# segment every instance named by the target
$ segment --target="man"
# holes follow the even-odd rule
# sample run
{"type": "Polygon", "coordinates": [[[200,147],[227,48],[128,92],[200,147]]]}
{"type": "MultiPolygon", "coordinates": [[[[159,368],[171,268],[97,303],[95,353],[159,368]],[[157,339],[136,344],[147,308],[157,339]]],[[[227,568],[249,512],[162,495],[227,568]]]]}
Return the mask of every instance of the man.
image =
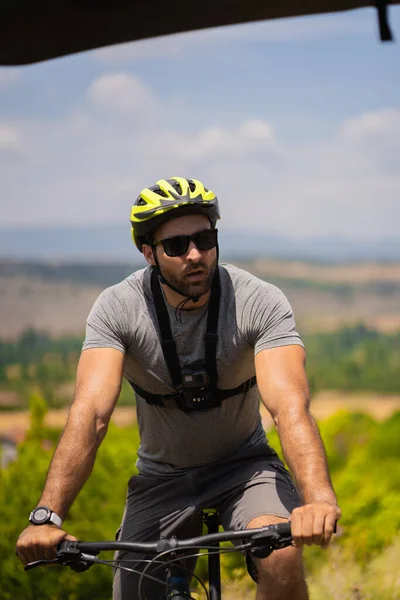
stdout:
{"type": "MultiPolygon", "coordinates": [[[[138,421],[141,438],[137,465],[139,475],[129,480],[127,499],[119,538],[125,540],[152,540],[175,533],[179,538],[199,534],[201,508],[216,507],[225,528],[254,528],[291,518],[294,546],[276,552],[266,559],[247,558],[249,572],[258,583],[257,599],[304,600],[308,597],[302,568],[301,549],[304,544],[327,547],[340,514],[329,476],[323,445],[310,411],[304,348],[295,327],[292,310],[282,291],[236,267],[219,265],[216,223],[220,216],[217,197],[198,181],[176,177],[142,190],[131,211],[133,239],[149,265],[101,294],[88,317],[86,338],[77,371],[76,390],[67,425],[53,458],[39,505],[46,507],[32,512],[30,525],[20,536],[16,550],[24,563],[53,555],[57,544],[64,538],[73,539],[61,527],[61,522],[90,473],[120,392],[122,376],[126,377],[136,392],[138,421]],[[274,451],[269,447],[260,421],[259,396],[275,421],[286,459],[299,491],[274,451]]],[[[137,599],[137,576],[118,569],[114,582],[114,600],[137,599]]],[[[151,580],[146,587],[147,598],[161,598],[163,587],[151,580]]],[[[126,553],[119,553],[120,565],[132,566],[126,553]]]]}

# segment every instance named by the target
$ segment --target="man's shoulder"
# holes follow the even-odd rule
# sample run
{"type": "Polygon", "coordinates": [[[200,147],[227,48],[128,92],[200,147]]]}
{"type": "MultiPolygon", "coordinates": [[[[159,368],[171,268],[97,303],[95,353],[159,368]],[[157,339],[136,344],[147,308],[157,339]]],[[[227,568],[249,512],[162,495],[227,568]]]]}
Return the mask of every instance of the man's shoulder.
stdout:
{"type": "Polygon", "coordinates": [[[144,295],[145,282],[147,271],[146,267],[133,272],[121,281],[103,290],[99,297],[104,302],[108,302],[114,300],[122,302],[126,301],[128,299],[132,300],[133,299],[144,295]]]}
{"type": "Polygon", "coordinates": [[[223,296],[232,295],[241,306],[247,306],[249,299],[254,303],[261,305],[262,304],[270,306],[278,304],[287,304],[287,299],[283,291],[274,284],[259,277],[242,268],[229,264],[221,264],[221,287],[223,296]]]}
{"type": "Polygon", "coordinates": [[[229,263],[225,263],[221,262],[219,265],[220,267],[220,271],[224,272],[225,270],[232,280],[243,278],[251,277],[251,273],[248,271],[233,264],[229,263]]]}
{"type": "Polygon", "coordinates": [[[220,263],[222,279],[229,280],[234,288],[237,289],[243,290],[243,284],[250,286],[265,286],[271,288],[275,287],[274,285],[260,278],[246,270],[235,265],[227,263],[220,263]]]}

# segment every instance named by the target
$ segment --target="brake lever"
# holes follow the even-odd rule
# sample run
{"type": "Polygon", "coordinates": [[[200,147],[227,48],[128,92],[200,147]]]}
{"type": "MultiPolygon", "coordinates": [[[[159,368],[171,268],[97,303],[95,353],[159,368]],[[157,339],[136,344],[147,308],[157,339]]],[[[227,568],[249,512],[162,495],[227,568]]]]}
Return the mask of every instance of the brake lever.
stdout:
{"type": "Polygon", "coordinates": [[[264,533],[254,535],[252,538],[252,546],[249,552],[254,556],[258,558],[266,558],[273,552],[280,537],[278,533],[274,531],[269,531],[268,536],[264,533]]]}
{"type": "Polygon", "coordinates": [[[47,564],[59,564],[59,560],[56,558],[50,560],[42,559],[29,563],[28,563],[24,566],[24,570],[27,571],[36,567],[47,564]]]}
{"type": "Polygon", "coordinates": [[[252,546],[249,553],[258,558],[266,558],[274,551],[291,545],[292,539],[291,534],[283,535],[271,528],[268,531],[268,535],[265,533],[259,533],[252,537],[252,546]]]}
{"type": "Polygon", "coordinates": [[[78,542],[74,541],[64,540],[58,547],[56,562],[69,567],[76,572],[82,572],[88,569],[98,560],[96,556],[82,553],[78,546],[78,542]]]}

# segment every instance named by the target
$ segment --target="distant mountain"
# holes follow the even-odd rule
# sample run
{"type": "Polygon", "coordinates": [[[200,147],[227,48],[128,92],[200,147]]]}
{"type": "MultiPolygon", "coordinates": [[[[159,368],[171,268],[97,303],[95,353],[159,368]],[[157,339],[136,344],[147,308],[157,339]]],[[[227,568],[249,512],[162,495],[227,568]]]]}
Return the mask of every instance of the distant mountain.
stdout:
{"type": "MultiPolygon", "coordinates": [[[[65,260],[131,261],[139,263],[138,256],[131,240],[129,230],[126,226],[110,224],[97,227],[76,227],[28,229],[0,229],[0,258],[23,260],[65,260]]],[[[386,238],[367,241],[331,236],[302,239],[280,236],[269,233],[235,231],[221,229],[220,234],[221,257],[226,260],[233,258],[240,259],[253,257],[294,258],[321,261],[337,262],[359,260],[396,261],[400,260],[400,238],[386,238]]]]}

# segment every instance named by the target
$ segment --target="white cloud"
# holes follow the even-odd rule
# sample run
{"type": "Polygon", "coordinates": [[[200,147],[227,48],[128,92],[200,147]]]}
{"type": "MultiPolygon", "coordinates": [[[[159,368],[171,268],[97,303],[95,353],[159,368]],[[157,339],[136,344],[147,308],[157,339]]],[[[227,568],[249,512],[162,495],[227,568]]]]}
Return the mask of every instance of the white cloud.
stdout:
{"type": "Polygon", "coordinates": [[[255,229],[297,236],[339,233],[356,237],[399,234],[400,212],[399,194],[400,184],[400,110],[396,107],[354,116],[324,140],[297,146],[283,141],[276,126],[265,119],[239,119],[230,126],[209,122],[190,131],[184,130],[177,119],[175,107],[159,107],[154,92],[137,79],[122,73],[104,75],[93,82],[87,93],[87,104],[66,118],[51,121],[29,121],[14,123],[0,122],[0,147],[7,152],[7,161],[0,161],[1,225],[25,224],[110,222],[128,218],[131,203],[141,189],[160,178],[178,175],[199,178],[218,194],[221,200],[224,227],[255,229]],[[34,203],[34,211],[26,211],[26,198],[34,203]],[[23,162],[15,151],[23,152],[23,162]]]}
{"type": "Polygon", "coordinates": [[[271,125],[261,120],[257,121],[248,120],[235,128],[228,129],[216,126],[209,126],[197,132],[190,134],[186,134],[182,132],[165,130],[159,134],[157,138],[160,143],[157,145],[164,153],[167,148],[168,152],[189,165],[201,161],[207,162],[218,159],[223,160],[253,155],[255,150],[259,152],[262,147],[273,149],[274,143],[271,125]]]}
{"type": "Polygon", "coordinates": [[[359,116],[348,120],[344,123],[341,129],[341,133],[344,138],[352,142],[359,142],[363,143],[368,140],[372,141],[380,139],[398,140],[400,144],[399,136],[400,132],[400,109],[392,108],[388,108],[372,112],[373,111],[366,112],[359,116]]]}
{"type": "Polygon", "coordinates": [[[371,112],[366,112],[356,117],[347,120],[343,125],[340,131],[340,137],[352,158],[351,163],[361,164],[368,175],[376,175],[381,174],[387,176],[400,169],[400,108],[387,108],[371,112]]]}
{"type": "Polygon", "coordinates": [[[274,137],[273,132],[271,124],[265,122],[261,120],[250,120],[240,126],[239,132],[243,137],[253,141],[274,142],[274,137]]]}
{"type": "Polygon", "coordinates": [[[88,90],[88,98],[96,105],[107,110],[114,112],[146,112],[155,108],[156,104],[155,98],[151,92],[140,80],[133,76],[125,73],[110,73],[102,76],[94,81],[88,90]]]}

